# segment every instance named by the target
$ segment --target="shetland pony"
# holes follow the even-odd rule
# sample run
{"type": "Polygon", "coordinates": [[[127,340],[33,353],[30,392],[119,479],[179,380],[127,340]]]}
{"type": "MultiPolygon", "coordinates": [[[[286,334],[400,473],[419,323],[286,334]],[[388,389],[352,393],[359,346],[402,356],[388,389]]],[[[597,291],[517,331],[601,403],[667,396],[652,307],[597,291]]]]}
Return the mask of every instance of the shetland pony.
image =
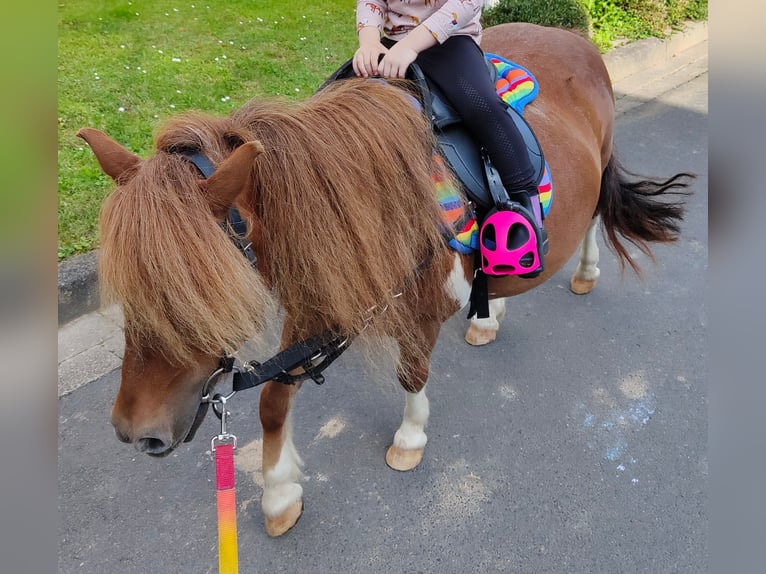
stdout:
{"type": "MultiPolygon", "coordinates": [[[[251,101],[225,118],[189,113],[174,117],[158,134],[154,156],[142,160],[99,131],[85,127],[78,134],[90,144],[102,168],[118,185],[102,206],[101,221],[100,279],[105,300],[119,303],[124,314],[125,348],[121,384],[111,416],[118,437],[150,455],[164,456],[193,434],[206,381],[222,355],[232,353],[246,340],[258,337],[267,327],[264,310],[274,298],[286,313],[281,336],[282,348],[321,332],[392,337],[399,346],[397,375],[406,395],[403,419],[386,454],[387,464],[398,471],[414,468],[423,457],[429,406],[425,391],[431,353],[443,322],[468,302],[474,272],[472,256],[458,255],[445,246],[440,209],[433,190],[434,141],[427,122],[398,88],[383,83],[354,79],[333,84],[303,102],[251,101]],[[258,259],[255,271],[220,226],[230,208],[236,207],[248,223],[247,236],[258,259]],[[186,156],[202,152],[217,169],[207,180],[186,156]]],[[[539,78],[539,97],[524,111],[545,152],[556,186],[554,206],[545,222],[551,243],[544,273],[537,278],[489,277],[491,317],[472,321],[465,338],[474,345],[493,341],[503,309],[503,299],[535,288],[556,273],[582,244],[571,287],[577,294],[591,291],[598,277],[597,222],[602,221],[606,239],[623,263],[637,269],[624,240],[650,255],[649,243],[675,241],[682,215],[682,203],[656,197],[686,191],[685,173],[662,180],[629,181],[613,155],[614,99],[608,73],[597,51],[588,40],[568,31],[510,23],[485,30],[483,49],[521,63],[539,78]]],[[[298,456],[291,437],[289,417],[292,399],[300,386],[270,381],[260,391],[264,487],[262,503],[267,533],[278,537],[295,524],[303,509],[298,456]]]]}

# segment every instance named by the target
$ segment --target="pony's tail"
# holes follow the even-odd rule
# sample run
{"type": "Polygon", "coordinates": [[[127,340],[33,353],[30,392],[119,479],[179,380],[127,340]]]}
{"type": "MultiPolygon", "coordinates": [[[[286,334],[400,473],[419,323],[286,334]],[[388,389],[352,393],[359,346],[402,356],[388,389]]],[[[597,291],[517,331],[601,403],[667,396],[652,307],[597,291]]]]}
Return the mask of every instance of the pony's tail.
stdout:
{"type": "Polygon", "coordinates": [[[643,178],[632,181],[627,178],[637,176],[624,168],[613,153],[602,175],[600,194],[597,207],[597,213],[601,218],[606,241],[619,258],[621,270],[627,262],[638,275],[642,271],[629,253],[623,239],[632,244],[651,259],[655,260],[648,244],[653,242],[666,243],[677,241],[679,235],[681,222],[684,214],[684,200],[671,201],[660,199],[660,195],[687,196],[692,192],[688,189],[690,182],[695,176],[689,173],[679,173],[665,180],[643,178]]]}

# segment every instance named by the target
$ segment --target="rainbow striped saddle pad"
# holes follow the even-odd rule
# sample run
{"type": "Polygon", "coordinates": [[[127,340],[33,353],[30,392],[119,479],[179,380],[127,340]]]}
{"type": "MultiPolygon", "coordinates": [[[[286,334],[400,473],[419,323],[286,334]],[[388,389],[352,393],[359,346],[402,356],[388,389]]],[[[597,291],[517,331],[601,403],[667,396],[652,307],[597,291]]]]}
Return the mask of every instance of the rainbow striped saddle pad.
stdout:
{"type": "MultiPolygon", "coordinates": [[[[436,136],[441,148],[441,155],[461,182],[464,195],[476,206],[479,217],[494,205],[489,188],[487,172],[492,167],[472,138],[465,130],[459,117],[434,86],[429,86],[430,97],[426,105],[430,110],[436,136]]],[[[527,145],[530,159],[537,172],[540,205],[543,218],[547,215],[552,204],[553,188],[551,177],[540,146],[531,128],[522,115],[525,106],[536,98],[539,86],[533,75],[525,68],[494,54],[484,54],[491,72],[495,78],[495,86],[499,97],[508,104],[508,113],[514,120],[527,145]]],[[[466,209],[460,194],[451,188],[436,173],[435,180],[437,194],[444,213],[445,222],[454,230],[455,237],[449,241],[452,248],[462,253],[469,253],[477,249],[479,226],[475,217],[466,217],[466,209]]]]}

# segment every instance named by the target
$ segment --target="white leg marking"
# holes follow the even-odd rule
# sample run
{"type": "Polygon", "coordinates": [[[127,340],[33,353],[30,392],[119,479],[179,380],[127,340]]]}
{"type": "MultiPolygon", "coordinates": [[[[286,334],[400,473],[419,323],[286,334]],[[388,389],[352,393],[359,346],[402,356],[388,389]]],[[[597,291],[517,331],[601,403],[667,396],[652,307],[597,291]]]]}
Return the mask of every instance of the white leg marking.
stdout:
{"type": "Polygon", "coordinates": [[[425,447],[427,441],[427,437],[424,431],[429,415],[429,402],[425,393],[425,387],[419,393],[406,393],[406,399],[403,420],[401,425],[394,435],[393,445],[404,450],[420,449],[425,447]]]}
{"type": "Polygon", "coordinates": [[[466,279],[464,273],[460,257],[456,252],[454,255],[454,263],[446,284],[445,289],[457,302],[461,309],[467,305],[470,299],[471,289],[471,285],[466,279]]]}
{"type": "Polygon", "coordinates": [[[491,299],[489,302],[489,317],[485,318],[479,318],[475,315],[471,320],[472,324],[478,329],[496,331],[499,329],[499,325],[505,314],[505,298],[500,298],[498,299],[491,299]]]}
{"type": "Polygon", "coordinates": [[[266,516],[277,516],[302,497],[302,486],[297,482],[301,475],[300,468],[302,462],[295,448],[292,438],[292,431],[289,419],[285,424],[285,437],[277,464],[271,469],[264,469],[263,475],[264,485],[262,500],[262,510],[266,516]]]}
{"type": "Polygon", "coordinates": [[[596,239],[596,235],[599,219],[594,217],[589,226],[582,243],[579,262],[574,274],[577,279],[584,281],[594,281],[598,279],[600,275],[600,271],[597,266],[599,259],[599,250],[596,239]]]}

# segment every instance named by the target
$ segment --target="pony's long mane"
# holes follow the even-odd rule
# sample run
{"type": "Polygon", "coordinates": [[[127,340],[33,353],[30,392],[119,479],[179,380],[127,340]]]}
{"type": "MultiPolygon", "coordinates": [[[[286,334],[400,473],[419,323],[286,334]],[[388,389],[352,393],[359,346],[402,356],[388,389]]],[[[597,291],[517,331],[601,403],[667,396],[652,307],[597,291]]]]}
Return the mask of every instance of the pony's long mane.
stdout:
{"type": "Polygon", "coordinates": [[[428,124],[414,105],[401,91],[381,82],[350,80],[333,84],[301,104],[278,100],[250,102],[225,119],[198,114],[182,114],[170,120],[157,137],[157,153],[124,179],[102,207],[100,273],[105,299],[119,301],[125,314],[126,335],[176,362],[188,361],[197,353],[231,352],[263,329],[263,304],[270,300],[266,287],[215,221],[194,167],[176,152],[200,150],[218,165],[242,142],[259,139],[266,151],[255,159],[253,189],[246,189],[236,202],[249,222],[268,273],[268,284],[291,319],[292,335],[302,337],[327,328],[354,335],[366,329],[371,308],[388,310],[371,327],[404,337],[413,321],[414,297],[437,294],[413,291],[411,282],[429,263],[432,270],[447,256],[440,233],[441,214],[434,192],[433,140],[428,124]],[[404,289],[408,297],[396,297],[404,289]]]}
{"type": "Polygon", "coordinates": [[[267,151],[256,159],[252,209],[259,220],[266,259],[271,262],[268,278],[301,337],[328,328],[354,334],[365,328],[372,307],[378,310],[389,306],[379,326],[388,333],[406,331],[414,318],[395,296],[400,292],[410,290],[419,266],[433,262],[444,254],[440,228],[441,215],[434,191],[434,144],[430,129],[422,114],[401,90],[378,81],[348,80],[332,84],[301,104],[252,101],[233,114],[232,120],[261,142],[267,151]]]}
{"type": "Polygon", "coordinates": [[[134,174],[124,174],[118,187],[103,203],[100,219],[99,275],[103,302],[118,302],[123,310],[126,335],[140,350],[161,353],[173,364],[187,363],[200,353],[217,356],[224,352],[234,353],[245,340],[255,338],[263,330],[265,313],[271,295],[261,279],[219,226],[201,190],[200,177],[193,166],[176,152],[184,150],[206,149],[215,162],[221,160],[232,150],[222,148],[211,135],[219,126],[217,120],[200,115],[186,115],[173,120],[159,137],[157,143],[158,152],[140,165],[134,174]]]}

